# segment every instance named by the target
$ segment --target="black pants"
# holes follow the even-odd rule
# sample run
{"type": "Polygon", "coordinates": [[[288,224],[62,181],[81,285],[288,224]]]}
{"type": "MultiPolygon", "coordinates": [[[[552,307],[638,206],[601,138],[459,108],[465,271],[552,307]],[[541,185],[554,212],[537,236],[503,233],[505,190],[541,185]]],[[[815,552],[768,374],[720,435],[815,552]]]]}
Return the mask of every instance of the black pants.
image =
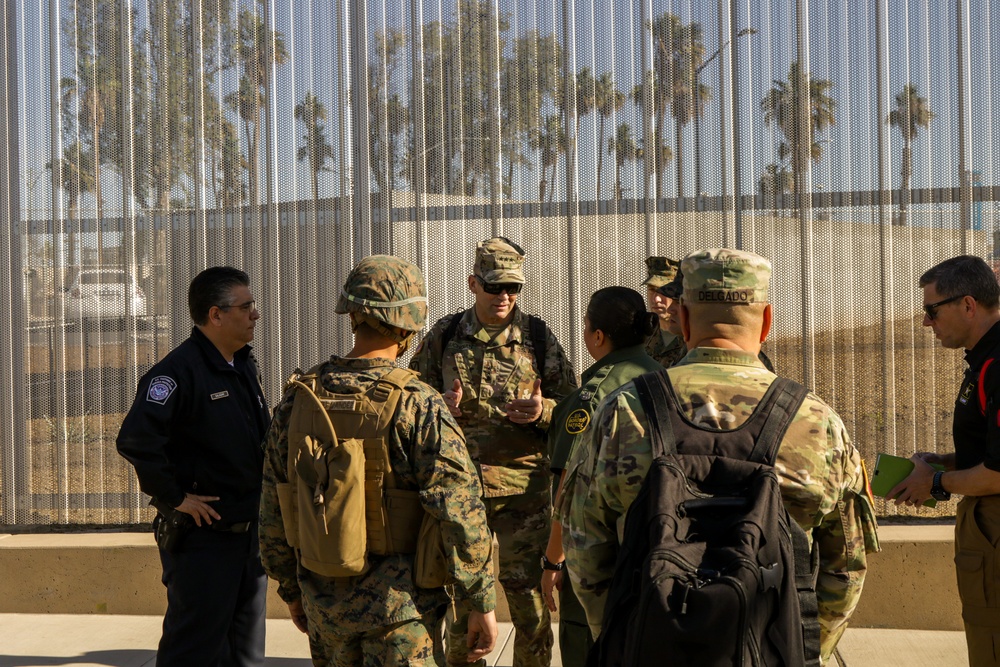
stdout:
{"type": "Polygon", "coordinates": [[[258,667],[264,664],[265,634],[266,576],[260,561],[257,529],[255,524],[250,531],[241,534],[218,532],[205,528],[193,528],[175,553],[159,552],[163,570],[162,581],[167,589],[168,604],[156,661],[157,667],[258,667]]]}

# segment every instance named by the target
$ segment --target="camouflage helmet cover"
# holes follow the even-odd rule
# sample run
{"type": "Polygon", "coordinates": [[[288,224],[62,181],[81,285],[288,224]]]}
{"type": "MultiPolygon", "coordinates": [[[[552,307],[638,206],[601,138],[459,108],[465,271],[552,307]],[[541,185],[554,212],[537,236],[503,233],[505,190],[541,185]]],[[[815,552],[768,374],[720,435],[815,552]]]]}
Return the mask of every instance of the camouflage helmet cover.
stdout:
{"type": "Polygon", "coordinates": [[[668,282],[660,286],[657,290],[660,294],[668,298],[677,299],[681,297],[683,293],[683,273],[679,268],[674,277],[668,282]]]}
{"type": "Polygon", "coordinates": [[[674,277],[680,264],[679,262],[665,257],[651,256],[645,260],[648,274],[644,284],[656,289],[670,282],[674,277]]]}
{"type": "Polygon", "coordinates": [[[421,270],[414,264],[393,256],[385,255],[373,255],[363,259],[348,275],[336,307],[335,312],[343,314],[353,312],[369,317],[391,326],[407,331],[419,331],[424,325],[427,314],[426,287],[421,270]]]}
{"type": "Polygon", "coordinates": [[[522,248],[505,237],[495,237],[477,244],[473,269],[474,274],[487,283],[525,283],[523,268],[525,254],[522,248]]]}
{"type": "Polygon", "coordinates": [[[738,304],[767,303],[771,266],[768,260],[754,253],[723,248],[700,250],[688,255],[681,263],[684,290],[683,295],[685,303],[719,304],[723,305],[738,304]]]}

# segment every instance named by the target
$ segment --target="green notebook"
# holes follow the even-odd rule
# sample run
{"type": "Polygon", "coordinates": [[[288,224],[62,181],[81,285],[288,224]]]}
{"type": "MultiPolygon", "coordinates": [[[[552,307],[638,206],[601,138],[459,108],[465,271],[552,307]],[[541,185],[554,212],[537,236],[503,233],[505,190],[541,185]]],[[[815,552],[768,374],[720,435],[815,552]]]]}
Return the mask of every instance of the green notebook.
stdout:
{"type": "MultiPolygon", "coordinates": [[[[871,477],[871,490],[874,495],[884,498],[897,484],[905,479],[914,469],[915,465],[910,459],[886,454],[880,452],[877,456],[875,467],[871,477]]],[[[936,499],[930,498],[922,504],[928,507],[936,507],[936,499]]],[[[937,464],[931,464],[936,470],[945,470],[944,466],[937,464]]]]}

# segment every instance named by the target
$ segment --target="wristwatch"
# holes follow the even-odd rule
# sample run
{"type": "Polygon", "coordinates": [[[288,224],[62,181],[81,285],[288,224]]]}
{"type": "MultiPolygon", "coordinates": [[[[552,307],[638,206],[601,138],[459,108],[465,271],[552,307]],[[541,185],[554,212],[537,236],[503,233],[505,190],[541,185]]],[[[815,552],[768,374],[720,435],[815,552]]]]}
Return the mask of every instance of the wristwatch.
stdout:
{"type": "Polygon", "coordinates": [[[554,563],[550,561],[543,555],[541,558],[541,566],[543,570],[558,571],[564,570],[565,566],[565,560],[558,563],[554,563]]]}
{"type": "Polygon", "coordinates": [[[946,501],[951,499],[951,494],[944,489],[941,483],[942,477],[945,471],[940,471],[940,470],[934,473],[931,490],[931,495],[935,500],[946,501]]]}

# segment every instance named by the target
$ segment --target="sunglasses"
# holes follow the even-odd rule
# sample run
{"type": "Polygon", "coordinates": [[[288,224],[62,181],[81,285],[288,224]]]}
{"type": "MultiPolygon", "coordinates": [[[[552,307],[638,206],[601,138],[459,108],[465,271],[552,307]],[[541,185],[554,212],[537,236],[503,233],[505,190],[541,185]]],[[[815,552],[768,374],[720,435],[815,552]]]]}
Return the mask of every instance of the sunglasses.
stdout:
{"type": "Polygon", "coordinates": [[[475,276],[485,293],[492,295],[498,295],[504,292],[511,296],[515,296],[519,294],[523,286],[521,283],[489,283],[485,281],[480,277],[475,276]]]}
{"type": "Polygon", "coordinates": [[[956,295],[931,304],[927,304],[923,305],[923,310],[930,321],[935,321],[937,314],[937,309],[941,306],[951,303],[964,298],[967,295],[956,295]]]}

